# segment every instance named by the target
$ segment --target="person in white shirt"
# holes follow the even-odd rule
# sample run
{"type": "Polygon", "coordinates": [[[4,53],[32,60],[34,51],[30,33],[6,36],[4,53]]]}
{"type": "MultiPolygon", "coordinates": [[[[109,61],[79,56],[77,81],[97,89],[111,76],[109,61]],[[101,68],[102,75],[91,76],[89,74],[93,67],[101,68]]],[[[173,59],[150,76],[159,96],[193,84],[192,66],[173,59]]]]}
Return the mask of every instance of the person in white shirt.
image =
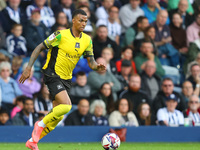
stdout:
{"type": "Polygon", "coordinates": [[[42,23],[44,23],[46,27],[50,28],[51,27],[55,24],[55,21],[54,14],[51,8],[47,6],[45,6],[46,0],[37,0],[33,1],[36,3],[34,5],[30,5],[26,8],[26,12],[29,19],[31,18],[31,12],[37,8],[41,9],[40,10],[41,19],[42,23]]]}
{"type": "Polygon", "coordinates": [[[200,100],[198,96],[196,95],[191,95],[189,98],[188,106],[189,106],[187,110],[184,112],[184,117],[187,118],[191,119],[193,127],[194,126],[200,126],[200,100]]]}
{"type": "Polygon", "coordinates": [[[103,25],[107,26],[108,30],[108,36],[111,40],[115,41],[119,46],[119,39],[121,38],[119,38],[121,34],[121,25],[116,21],[118,20],[119,22],[119,10],[116,6],[112,6],[111,8],[110,6],[109,13],[109,17],[106,19],[99,19],[96,24],[97,27],[101,25],[103,25]]]}
{"type": "Polygon", "coordinates": [[[144,16],[144,11],[139,7],[140,1],[141,0],[129,0],[129,3],[125,5],[120,8],[119,16],[122,26],[122,33],[124,33],[130,26],[134,24],[139,16],[144,16]]]}
{"type": "Polygon", "coordinates": [[[99,19],[107,19],[108,17],[108,11],[111,6],[113,6],[114,2],[114,0],[102,0],[102,6],[97,8],[96,12],[95,13],[95,14],[98,20],[99,19]]]}
{"type": "Polygon", "coordinates": [[[176,95],[174,94],[170,94],[166,99],[166,106],[168,107],[160,108],[157,113],[157,118],[159,125],[164,126],[176,127],[177,126],[183,126],[184,124],[184,118],[183,113],[178,110],[175,109],[178,103],[177,104],[178,99],[176,95]]]}

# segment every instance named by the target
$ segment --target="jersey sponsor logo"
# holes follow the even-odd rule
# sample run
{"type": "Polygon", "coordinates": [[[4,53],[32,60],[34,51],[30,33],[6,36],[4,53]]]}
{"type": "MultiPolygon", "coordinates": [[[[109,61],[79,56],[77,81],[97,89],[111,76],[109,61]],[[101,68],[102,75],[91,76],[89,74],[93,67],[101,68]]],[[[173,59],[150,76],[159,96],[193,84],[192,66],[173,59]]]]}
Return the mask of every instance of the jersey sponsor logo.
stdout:
{"type": "Polygon", "coordinates": [[[76,42],[75,47],[76,48],[80,48],[80,43],[76,42]]]}
{"type": "Polygon", "coordinates": [[[80,58],[80,54],[72,55],[71,55],[67,53],[66,52],[66,57],[73,59],[79,59],[80,58]]]}

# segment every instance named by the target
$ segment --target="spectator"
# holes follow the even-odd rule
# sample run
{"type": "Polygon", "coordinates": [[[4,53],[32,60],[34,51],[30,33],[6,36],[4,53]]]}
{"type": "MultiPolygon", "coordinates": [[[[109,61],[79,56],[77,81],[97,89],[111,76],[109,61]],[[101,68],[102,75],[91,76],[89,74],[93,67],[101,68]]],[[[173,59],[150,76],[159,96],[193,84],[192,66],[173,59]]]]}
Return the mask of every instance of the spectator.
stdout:
{"type": "Polygon", "coordinates": [[[102,50],[102,49],[106,47],[110,47],[113,48],[114,54],[114,58],[113,58],[114,60],[119,59],[120,52],[118,47],[116,43],[117,42],[112,41],[108,36],[108,30],[106,26],[104,25],[100,25],[97,29],[97,30],[96,34],[97,33],[96,37],[94,37],[93,42],[94,49],[94,53],[95,59],[101,56],[102,50]]]}
{"type": "Polygon", "coordinates": [[[65,126],[72,125],[79,125],[77,126],[86,125],[94,125],[94,123],[92,119],[92,115],[89,112],[89,104],[88,100],[84,99],[83,99],[79,101],[78,105],[78,109],[74,111],[68,115],[64,122],[65,126]]]}
{"type": "MultiPolygon", "coordinates": [[[[157,16],[160,10],[163,10],[164,8],[160,6],[160,5],[157,0],[147,0],[147,3],[142,6],[142,10],[143,10],[145,15],[148,19],[149,23],[151,23],[155,21],[156,21],[157,16]]],[[[170,23],[170,19],[168,17],[167,20],[166,24],[169,24],[170,23]]]]}
{"type": "Polygon", "coordinates": [[[75,9],[75,7],[72,0],[60,0],[60,2],[59,0],[60,4],[54,6],[53,8],[54,14],[56,14],[62,11],[63,12],[66,14],[67,18],[67,19],[71,24],[72,20],[72,13],[75,9]]]}
{"type": "Polygon", "coordinates": [[[177,107],[174,107],[177,109],[181,111],[184,111],[185,109],[185,103],[183,99],[179,94],[180,93],[175,92],[174,89],[174,85],[172,79],[168,78],[164,78],[162,82],[161,90],[158,93],[155,98],[153,102],[152,109],[156,115],[156,112],[157,114],[158,109],[165,107],[166,107],[166,103],[165,103],[168,98],[171,94],[175,95],[177,99],[177,107]]]}
{"type": "Polygon", "coordinates": [[[27,18],[25,13],[24,10],[19,7],[21,0],[8,0],[8,4],[7,7],[2,10],[0,16],[0,21],[2,24],[3,30],[8,34],[10,33],[11,29],[14,24],[20,24],[25,25],[26,21],[26,17],[27,18]]]}
{"type": "Polygon", "coordinates": [[[16,80],[18,77],[22,72],[22,67],[21,66],[23,61],[21,56],[15,56],[12,60],[12,72],[11,77],[16,80]]]}
{"type": "Polygon", "coordinates": [[[48,28],[50,28],[54,25],[55,21],[54,14],[51,8],[47,6],[45,6],[46,0],[34,0],[34,5],[31,5],[27,6],[26,11],[28,18],[31,19],[32,13],[33,10],[38,9],[40,10],[41,19],[40,19],[43,24],[48,28]]]}
{"type": "MultiPolygon", "coordinates": [[[[111,72],[103,71],[93,71],[89,73],[88,78],[88,84],[91,88],[91,94],[93,94],[97,92],[100,88],[103,83],[106,82],[110,82],[108,83],[112,86],[112,90],[115,101],[117,98],[117,94],[116,94],[121,88],[120,82],[116,79],[116,78],[111,72]]],[[[100,57],[100,58],[96,59],[97,63],[106,64],[106,63],[105,59],[104,59],[100,57]]]]}
{"type": "MultiPolygon", "coordinates": [[[[19,80],[21,76],[22,75],[18,76],[17,82],[20,89],[22,90],[23,94],[24,95],[28,97],[33,98],[33,94],[34,94],[40,91],[41,86],[40,83],[36,80],[37,79],[33,77],[34,69],[34,67],[32,67],[30,75],[28,79],[22,84],[19,83],[19,80]]],[[[24,71],[28,64],[29,63],[25,63],[23,66],[23,71],[24,71]]]]}
{"type": "Polygon", "coordinates": [[[6,41],[7,45],[7,49],[9,53],[15,56],[25,56],[27,52],[26,43],[26,39],[21,35],[22,33],[23,28],[21,24],[15,24],[14,26],[13,24],[12,31],[11,29],[12,34],[8,36],[7,35],[6,41]]]}
{"type": "Polygon", "coordinates": [[[28,55],[30,56],[35,47],[39,44],[44,40],[45,40],[47,36],[49,36],[50,33],[46,26],[41,22],[40,21],[40,10],[38,9],[36,9],[32,11],[31,15],[31,19],[28,23],[25,28],[25,30],[24,34],[27,41],[27,43],[28,55]]]}
{"type": "Polygon", "coordinates": [[[0,126],[7,125],[11,125],[11,121],[9,119],[9,113],[5,110],[1,109],[0,112],[0,126]]]}
{"type": "Polygon", "coordinates": [[[110,114],[109,119],[109,125],[112,126],[116,127],[131,126],[136,126],[136,127],[138,126],[138,122],[134,113],[132,112],[131,103],[130,101],[124,98],[123,98],[119,100],[118,100],[116,105],[117,107],[115,111],[110,114]]]}
{"type": "Polygon", "coordinates": [[[34,104],[32,99],[30,98],[26,98],[23,103],[23,109],[15,115],[16,116],[12,119],[12,123],[13,125],[22,126],[32,126],[30,127],[34,126],[34,124],[38,119],[38,114],[34,112],[34,104]]]}
{"type": "Polygon", "coordinates": [[[119,45],[121,32],[121,25],[117,22],[119,19],[119,9],[115,6],[111,6],[108,11],[109,15],[107,19],[99,19],[96,24],[97,27],[101,25],[103,25],[107,26],[108,30],[108,36],[109,38],[117,43],[117,45],[119,45]]]}
{"type": "Polygon", "coordinates": [[[97,9],[95,13],[97,18],[98,19],[107,19],[109,17],[108,12],[108,11],[113,5],[114,4],[114,0],[102,0],[102,4],[101,2],[102,6],[98,8],[97,9]]]}
{"type": "Polygon", "coordinates": [[[146,17],[142,16],[140,16],[139,18],[138,16],[136,23],[131,26],[131,27],[126,30],[125,34],[124,43],[123,41],[123,46],[133,46],[133,45],[135,42],[144,38],[144,32],[145,28],[149,26],[148,19],[146,17]]]}
{"type": "Polygon", "coordinates": [[[122,33],[125,33],[126,30],[134,24],[139,16],[144,16],[144,14],[143,10],[139,7],[140,1],[141,0],[129,0],[129,2],[130,3],[126,4],[120,8],[119,17],[121,22],[122,28],[122,33]]]}
{"type": "Polygon", "coordinates": [[[73,105],[77,105],[81,99],[88,99],[90,97],[91,93],[91,89],[89,85],[87,85],[87,77],[85,73],[83,72],[78,72],[76,75],[76,84],[71,87],[69,94],[73,102],[73,105]]]}
{"type": "Polygon", "coordinates": [[[200,13],[199,11],[196,15],[195,20],[190,26],[189,25],[186,31],[187,39],[187,45],[189,46],[191,42],[196,42],[194,41],[200,38],[199,34],[200,30],[200,13]]]}
{"type": "Polygon", "coordinates": [[[68,28],[68,22],[66,14],[64,12],[60,12],[56,14],[56,21],[54,25],[53,25],[51,29],[52,29],[52,32],[55,32],[59,26],[64,26],[62,27],[68,28]]]}
{"type": "MultiPolygon", "coordinates": [[[[181,0],[168,0],[168,9],[169,11],[175,9],[177,9],[178,8],[180,3],[178,2],[181,0]]],[[[194,11],[191,4],[190,4],[189,0],[188,1],[187,11],[189,14],[193,14],[194,12],[194,11]]]]}
{"type": "Polygon", "coordinates": [[[195,88],[200,88],[200,68],[199,64],[193,64],[190,68],[191,75],[186,79],[191,82],[193,87],[193,90],[197,89],[195,88]]]}
{"type": "Polygon", "coordinates": [[[136,62],[136,67],[138,72],[142,72],[143,69],[144,71],[146,61],[150,60],[155,62],[156,66],[156,74],[161,77],[165,75],[165,73],[164,69],[163,69],[159,59],[158,58],[154,53],[153,55],[153,46],[151,42],[149,41],[143,41],[140,48],[140,53],[134,58],[135,64],[136,62]]]}
{"type": "MultiPolygon", "coordinates": [[[[197,51],[199,50],[195,48],[191,50],[191,47],[188,49],[190,49],[189,53],[188,51],[187,60],[186,60],[184,65],[185,69],[184,67],[185,71],[184,69],[186,75],[185,75],[187,79],[191,74],[191,73],[190,69],[193,64],[199,64],[200,66],[200,52],[197,51]],[[191,55],[195,55],[191,57],[193,57],[196,59],[193,59],[189,58],[189,56],[192,52],[190,51],[194,51],[195,52],[191,55]]],[[[192,47],[193,44],[191,44],[192,47]]]]}
{"type": "Polygon", "coordinates": [[[132,66],[131,61],[124,59],[122,62],[121,68],[121,72],[116,75],[117,78],[121,84],[121,93],[123,90],[127,90],[128,88],[129,78],[131,74],[132,70],[132,66]]]}
{"type": "Polygon", "coordinates": [[[6,47],[6,35],[5,37],[6,34],[3,29],[1,23],[0,26],[0,50],[7,48],[6,47]]]}
{"type": "Polygon", "coordinates": [[[106,109],[108,116],[113,110],[114,112],[115,107],[114,109],[114,100],[112,92],[112,88],[110,84],[111,83],[106,82],[102,84],[99,91],[91,96],[91,98],[92,100],[99,99],[103,100],[106,105],[106,109]]]}
{"type": "Polygon", "coordinates": [[[9,62],[1,62],[0,65],[0,87],[1,95],[0,99],[1,101],[0,103],[2,108],[8,111],[9,112],[11,111],[14,105],[16,97],[22,95],[22,93],[18,86],[16,81],[12,78],[10,77],[11,71],[11,66],[9,62]]]}
{"type": "Polygon", "coordinates": [[[85,6],[89,7],[90,5],[89,0],[77,0],[75,3],[74,1],[75,5],[76,9],[77,9],[81,6],[85,6]]]}
{"type": "Polygon", "coordinates": [[[200,108],[199,106],[200,102],[199,97],[195,95],[191,95],[189,99],[189,101],[188,106],[189,106],[187,110],[184,112],[184,116],[189,118],[190,119],[191,119],[193,127],[194,126],[200,126],[200,108]]]}
{"type": "Polygon", "coordinates": [[[39,114],[47,115],[51,110],[52,110],[53,106],[49,91],[47,87],[43,82],[42,85],[42,86],[40,90],[37,94],[34,95],[35,99],[34,97],[34,105],[35,111],[39,114]]]}
{"type": "Polygon", "coordinates": [[[138,106],[140,105],[140,104],[145,102],[149,104],[149,99],[146,93],[145,92],[140,90],[141,86],[141,79],[139,75],[137,74],[132,75],[129,79],[129,86],[128,90],[123,91],[120,95],[119,98],[124,98],[130,101],[133,105],[133,110],[132,110],[136,115],[137,113],[138,106]]]}
{"type": "MultiPolygon", "coordinates": [[[[171,35],[172,39],[172,44],[181,54],[185,54],[189,51],[188,50],[186,42],[187,41],[186,38],[186,33],[185,29],[182,28],[182,24],[183,20],[180,14],[178,13],[173,13],[172,18],[172,22],[170,26],[171,35]]],[[[184,0],[186,1],[188,0],[184,0]]]]}
{"type": "Polygon", "coordinates": [[[186,29],[194,20],[194,16],[190,14],[186,11],[188,7],[188,0],[180,0],[178,6],[178,8],[174,9],[173,8],[170,12],[169,10],[169,16],[171,21],[173,17],[174,12],[175,13],[181,14],[180,15],[182,19],[182,23],[181,25],[183,29],[186,29]]]}
{"type": "Polygon", "coordinates": [[[11,114],[11,119],[13,119],[15,115],[23,109],[23,101],[27,100],[26,99],[26,96],[18,96],[16,99],[15,103],[15,107],[12,109],[11,114]]]}
{"type": "Polygon", "coordinates": [[[108,72],[112,72],[114,75],[117,74],[117,69],[115,64],[113,60],[112,62],[112,58],[114,57],[114,52],[112,48],[106,47],[102,50],[102,52],[101,57],[105,59],[106,61],[106,69],[108,72]]]}
{"type": "Polygon", "coordinates": [[[147,103],[141,103],[138,107],[138,113],[137,118],[139,125],[139,126],[143,126],[156,125],[156,120],[154,116],[154,115],[151,114],[151,109],[149,104],[147,103]]]}
{"type": "Polygon", "coordinates": [[[153,100],[156,96],[158,92],[161,87],[161,78],[157,75],[155,74],[156,70],[156,65],[154,61],[153,61],[150,60],[145,63],[145,67],[144,70],[141,75],[141,89],[146,92],[149,97],[151,101],[152,104],[153,100]]]}
{"type": "Polygon", "coordinates": [[[133,72],[136,73],[137,73],[137,72],[136,68],[135,63],[132,58],[133,58],[133,51],[134,51],[132,47],[124,47],[122,50],[121,58],[122,59],[116,62],[117,71],[118,73],[122,71],[121,70],[122,61],[126,59],[127,60],[131,61],[132,67],[133,72]]]}
{"type": "Polygon", "coordinates": [[[183,126],[184,124],[184,118],[182,112],[176,109],[176,108],[178,104],[178,98],[175,94],[171,94],[167,97],[166,98],[166,107],[162,108],[159,109],[157,113],[157,117],[159,125],[164,126],[169,126],[173,127],[178,126],[183,126]]]}
{"type": "Polygon", "coordinates": [[[166,10],[162,10],[158,13],[156,21],[152,23],[156,31],[155,41],[157,46],[158,46],[158,54],[159,58],[163,61],[161,63],[164,65],[168,65],[176,67],[178,67],[179,63],[179,56],[178,52],[170,43],[172,39],[171,37],[170,30],[168,25],[166,25],[167,18],[168,16],[168,12],[166,10]]]}
{"type": "Polygon", "coordinates": [[[199,89],[200,88],[196,88],[195,91],[193,90],[192,83],[191,82],[186,80],[187,81],[183,82],[182,86],[182,90],[181,95],[183,98],[185,102],[185,106],[188,106],[189,97],[193,95],[195,93],[199,93],[199,89]],[[198,91],[196,91],[197,89],[198,91]]]}
{"type": "Polygon", "coordinates": [[[106,107],[105,103],[101,100],[96,100],[92,102],[90,106],[90,112],[93,116],[92,117],[93,122],[94,120],[94,125],[99,126],[108,126],[108,119],[105,117],[106,113],[106,107]]]}
{"type": "Polygon", "coordinates": [[[0,51],[0,63],[6,61],[7,61],[7,60],[6,56],[2,53],[0,51]]]}

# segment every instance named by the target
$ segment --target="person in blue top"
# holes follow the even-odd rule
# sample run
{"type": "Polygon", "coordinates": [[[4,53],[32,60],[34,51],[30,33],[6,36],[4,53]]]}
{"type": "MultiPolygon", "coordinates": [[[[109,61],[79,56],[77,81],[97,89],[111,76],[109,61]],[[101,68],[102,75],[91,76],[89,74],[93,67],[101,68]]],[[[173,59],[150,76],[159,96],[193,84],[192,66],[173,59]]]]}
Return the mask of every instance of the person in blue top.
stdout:
{"type": "MultiPolygon", "coordinates": [[[[157,1],[158,0],[147,0],[147,3],[142,6],[142,10],[143,10],[145,15],[148,19],[150,24],[155,21],[160,10],[164,9],[165,8],[161,7],[157,1]]],[[[170,20],[168,16],[166,24],[168,25],[170,22],[170,20]]]]}

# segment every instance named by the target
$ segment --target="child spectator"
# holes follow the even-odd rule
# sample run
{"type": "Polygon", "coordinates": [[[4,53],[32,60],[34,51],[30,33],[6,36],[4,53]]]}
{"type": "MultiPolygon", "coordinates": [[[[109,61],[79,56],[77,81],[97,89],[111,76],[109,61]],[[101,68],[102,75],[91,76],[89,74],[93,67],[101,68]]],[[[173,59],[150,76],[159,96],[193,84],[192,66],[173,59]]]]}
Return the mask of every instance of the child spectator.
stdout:
{"type": "Polygon", "coordinates": [[[15,115],[23,109],[23,102],[26,98],[26,96],[20,96],[16,98],[15,107],[12,109],[11,114],[11,119],[14,118],[15,115]]]}
{"type": "Polygon", "coordinates": [[[21,24],[16,24],[14,25],[13,26],[11,32],[12,34],[7,37],[6,39],[7,49],[9,53],[15,56],[25,56],[27,51],[26,44],[26,39],[22,36],[21,36],[23,28],[21,24]]]}
{"type": "Polygon", "coordinates": [[[85,73],[83,72],[78,72],[76,75],[76,84],[73,86],[72,87],[70,90],[70,96],[72,100],[73,104],[77,105],[81,99],[85,99],[83,98],[88,99],[90,96],[91,90],[89,85],[87,85],[87,77],[85,73]]]}
{"type": "Polygon", "coordinates": [[[102,50],[101,56],[106,60],[106,67],[107,71],[112,72],[114,75],[118,73],[117,72],[116,66],[114,62],[112,60],[114,56],[114,52],[112,48],[106,47],[102,50]]]}
{"type": "Polygon", "coordinates": [[[117,72],[121,72],[121,68],[122,62],[124,59],[129,60],[131,61],[134,74],[135,73],[137,73],[135,63],[132,59],[133,57],[133,48],[129,47],[126,47],[122,49],[121,60],[120,60],[116,62],[117,72]]]}
{"type": "Polygon", "coordinates": [[[0,111],[0,126],[3,125],[11,125],[11,123],[9,119],[9,115],[7,111],[3,109],[1,110],[0,111]]]}
{"type": "MultiPolygon", "coordinates": [[[[41,87],[40,83],[34,78],[36,77],[33,77],[34,69],[34,67],[32,67],[31,73],[28,79],[22,84],[19,83],[19,79],[21,76],[21,75],[17,78],[17,82],[19,86],[20,89],[22,90],[23,94],[27,96],[28,97],[33,98],[33,94],[39,92],[39,91],[41,87]]],[[[23,71],[24,71],[28,64],[29,63],[25,63],[23,66],[23,71]]]]}
{"type": "Polygon", "coordinates": [[[23,61],[21,57],[22,56],[15,56],[12,60],[12,72],[11,77],[15,79],[15,81],[18,77],[20,73],[21,75],[22,71],[22,66],[21,68],[22,62],[23,61]]]}
{"type": "Polygon", "coordinates": [[[108,125],[108,121],[106,117],[105,118],[106,112],[106,107],[105,103],[101,100],[95,100],[95,102],[94,100],[90,106],[90,113],[93,114],[92,119],[94,121],[94,125],[99,126],[106,126],[108,125]]]}
{"type": "Polygon", "coordinates": [[[138,107],[138,112],[137,119],[140,126],[146,126],[153,125],[157,124],[155,122],[156,119],[155,118],[151,113],[151,109],[148,103],[141,103],[138,107]]]}

